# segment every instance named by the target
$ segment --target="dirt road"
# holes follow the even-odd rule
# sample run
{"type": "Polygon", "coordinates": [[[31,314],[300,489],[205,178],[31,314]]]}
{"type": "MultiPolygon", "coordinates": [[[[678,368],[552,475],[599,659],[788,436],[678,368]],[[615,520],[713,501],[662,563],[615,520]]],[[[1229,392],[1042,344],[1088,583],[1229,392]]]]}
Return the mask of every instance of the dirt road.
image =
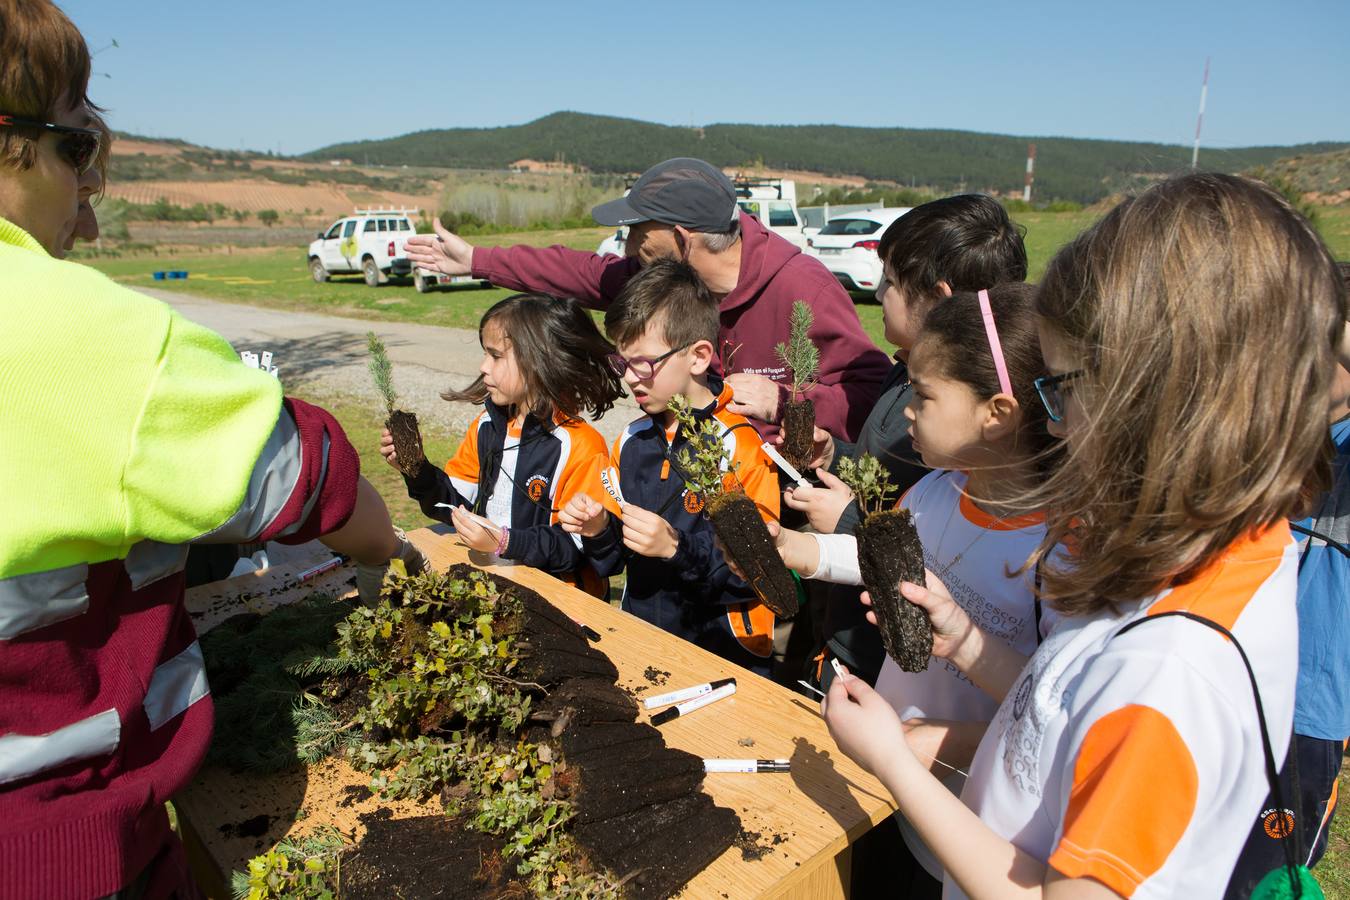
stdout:
{"type": "MultiPolygon", "coordinates": [[[[384,340],[394,366],[394,379],[401,407],[416,413],[420,420],[444,427],[448,437],[457,437],[477,412],[476,408],[447,402],[438,395],[449,386],[462,387],[474,381],[482,357],[476,331],[402,323],[387,323],[226,303],[157,289],[144,289],[144,293],[169,304],[184,315],[222,334],[237,350],[272,351],[284,385],[318,398],[352,396],[374,404],[378,400],[367,368],[366,333],[373,330],[384,340]]],[[[611,442],[640,411],[626,396],[596,426],[611,442]]]]}

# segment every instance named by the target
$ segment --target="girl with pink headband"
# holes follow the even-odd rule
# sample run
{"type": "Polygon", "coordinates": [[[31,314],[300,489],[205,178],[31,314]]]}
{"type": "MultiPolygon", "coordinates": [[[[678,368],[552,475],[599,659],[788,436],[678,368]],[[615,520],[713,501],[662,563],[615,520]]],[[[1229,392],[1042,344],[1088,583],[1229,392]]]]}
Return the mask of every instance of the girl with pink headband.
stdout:
{"type": "MultiPolygon", "coordinates": [[[[1036,379],[1046,374],[1038,342],[1032,285],[1009,283],[975,293],[956,293],[929,311],[908,359],[915,395],[905,411],[914,445],[932,471],[904,494],[898,505],[910,511],[924,547],[926,566],[940,577],[973,620],[1021,654],[1030,654],[1048,631],[1051,619],[1035,604],[1032,573],[1016,574],[1045,535],[1043,515],[1016,502],[1042,481],[1055,463],[1057,442],[1048,434],[1045,408],[1037,396],[1036,379]]],[[[875,687],[905,721],[910,744],[954,793],[960,793],[965,769],[998,704],[944,660],[934,657],[924,672],[908,673],[887,657],[875,687]]],[[[854,536],[781,532],[777,538],[784,562],[804,577],[849,584],[861,584],[854,536]]],[[[940,896],[943,869],[906,820],[896,814],[902,836],[922,871],[898,874],[897,895],[918,898],[940,896]]]]}

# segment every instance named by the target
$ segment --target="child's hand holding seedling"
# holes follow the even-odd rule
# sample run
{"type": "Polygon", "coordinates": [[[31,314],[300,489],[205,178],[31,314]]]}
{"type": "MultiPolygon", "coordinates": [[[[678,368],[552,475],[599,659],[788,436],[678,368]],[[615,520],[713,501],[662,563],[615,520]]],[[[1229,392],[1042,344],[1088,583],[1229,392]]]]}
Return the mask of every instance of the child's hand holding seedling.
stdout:
{"type": "Polygon", "coordinates": [[[402,471],[402,468],[396,451],[393,437],[388,428],[382,430],[379,449],[381,455],[387,464],[396,469],[402,471]]]}
{"type": "Polygon", "coordinates": [[[462,545],[470,549],[488,553],[498,552],[502,536],[502,529],[488,520],[474,514],[462,506],[451,509],[451,523],[456,531],[456,539],[462,545]]]}
{"type": "MultiPolygon", "coordinates": [[[[786,566],[804,576],[812,575],[820,566],[819,546],[813,536],[806,533],[785,529],[776,521],[767,521],[766,526],[775,548],[786,566]]],[[[722,554],[731,572],[739,578],[745,581],[745,575],[735,563],[718,538],[715,545],[722,554]]]]}
{"type": "MultiPolygon", "coordinates": [[[[970,668],[969,662],[980,653],[984,634],[959,604],[953,599],[945,586],[935,574],[925,568],[925,586],[902,581],[898,591],[904,599],[923,609],[927,616],[933,639],[932,655],[957,662],[958,658],[970,668]]],[[[865,617],[873,625],[878,624],[869,592],[865,591],[861,595],[861,603],[870,608],[865,617]]]]}
{"type": "Polygon", "coordinates": [[[634,552],[646,557],[664,559],[672,558],[678,550],[679,536],[673,527],[660,516],[655,513],[625,502],[621,508],[623,524],[623,538],[625,546],[634,552]]]}
{"type": "Polygon", "coordinates": [[[573,496],[559,512],[559,523],[566,532],[580,535],[584,537],[596,537],[605,529],[609,516],[603,505],[584,492],[579,492],[573,496]]]}
{"type": "Polygon", "coordinates": [[[844,510],[854,498],[854,492],[842,481],[822,468],[816,472],[821,486],[817,488],[790,487],[784,494],[784,504],[805,514],[812,528],[818,532],[828,534],[833,533],[844,510]]]}

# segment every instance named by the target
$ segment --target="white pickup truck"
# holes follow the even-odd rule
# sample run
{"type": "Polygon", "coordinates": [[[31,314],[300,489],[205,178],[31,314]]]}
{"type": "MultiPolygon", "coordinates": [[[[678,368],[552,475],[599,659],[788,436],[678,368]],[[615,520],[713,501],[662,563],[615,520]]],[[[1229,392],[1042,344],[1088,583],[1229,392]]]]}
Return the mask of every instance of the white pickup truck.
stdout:
{"type": "Polygon", "coordinates": [[[771,231],[783,237],[802,249],[806,249],[808,237],[815,232],[815,228],[805,227],[797,207],[795,181],[788,179],[758,179],[738,176],[734,181],[738,198],[738,204],[743,211],[755,217],[771,231]]]}
{"type": "Polygon", "coordinates": [[[404,252],[405,242],[416,232],[410,217],[420,211],[413,209],[358,209],[352,215],[339,220],[309,244],[308,267],[315,282],[326,282],[332,274],[362,273],[367,285],[373,287],[386,282],[392,277],[412,275],[412,267],[404,252]]]}

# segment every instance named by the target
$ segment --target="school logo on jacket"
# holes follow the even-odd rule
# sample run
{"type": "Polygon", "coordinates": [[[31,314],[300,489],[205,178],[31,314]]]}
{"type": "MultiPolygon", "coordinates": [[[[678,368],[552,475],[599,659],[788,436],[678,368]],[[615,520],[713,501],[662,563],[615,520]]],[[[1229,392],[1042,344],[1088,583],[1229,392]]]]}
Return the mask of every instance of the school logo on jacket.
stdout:
{"type": "Polygon", "coordinates": [[[686,512],[695,515],[699,514],[704,508],[704,501],[698,493],[686,489],[683,494],[683,506],[686,512]]]}
{"type": "Polygon", "coordinates": [[[1284,839],[1293,833],[1295,822],[1293,811],[1287,808],[1281,811],[1271,808],[1263,811],[1261,818],[1263,829],[1267,836],[1275,841],[1284,839]]]}
{"type": "Polygon", "coordinates": [[[545,495],[548,485],[548,477],[541,475],[533,475],[526,481],[525,490],[530,499],[535,502],[540,502],[545,495]]]}

